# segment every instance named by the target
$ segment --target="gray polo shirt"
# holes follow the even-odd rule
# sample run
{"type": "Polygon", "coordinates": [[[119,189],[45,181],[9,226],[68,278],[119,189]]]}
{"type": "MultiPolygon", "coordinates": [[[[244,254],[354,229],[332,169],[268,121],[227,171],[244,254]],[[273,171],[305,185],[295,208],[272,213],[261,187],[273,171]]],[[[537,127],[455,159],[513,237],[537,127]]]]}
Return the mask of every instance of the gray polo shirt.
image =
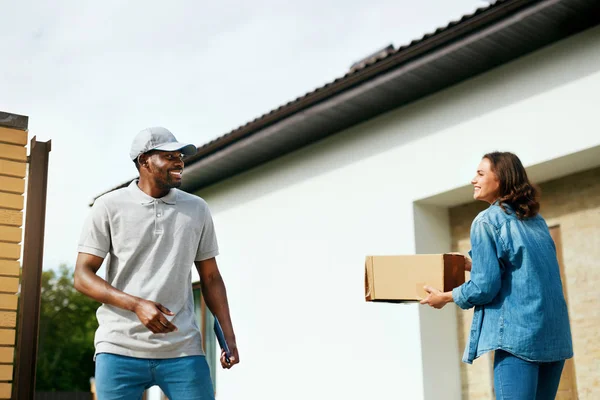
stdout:
{"type": "Polygon", "coordinates": [[[193,262],[215,257],[219,252],[211,214],[205,201],[198,197],[174,188],[163,198],[156,199],[144,193],[137,185],[137,181],[133,181],[129,186],[109,193],[97,199],[83,228],[78,248],[79,252],[92,254],[106,259],[106,281],[123,292],[162,304],[175,313],[174,317],[166,316],[178,327],[178,331],[164,334],[154,334],[140,322],[135,313],[105,304],[101,305],[97,312],[99,327],[95,336],[96,355],[103,352],[141,358],[169,358],[203,354],[199,327],[195,316],[191,283],[193,262]]]}

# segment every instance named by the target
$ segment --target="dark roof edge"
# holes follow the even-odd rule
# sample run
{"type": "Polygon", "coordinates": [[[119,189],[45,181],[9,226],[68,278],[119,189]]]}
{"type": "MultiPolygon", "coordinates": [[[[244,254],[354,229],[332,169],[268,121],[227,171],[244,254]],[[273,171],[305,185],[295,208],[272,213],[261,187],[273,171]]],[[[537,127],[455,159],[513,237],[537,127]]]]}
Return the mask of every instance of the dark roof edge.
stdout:
{"type": "MultiPolygon", "coordinates": [[[[333,81],[243,125],[199,147],[197,154],[185,159],[186,167],[212,156],[237,142],[260,132],[270,126],[287,119],[305,110],[337,96],[405,64],[420,58],[432,52],[497,23],[531,6],[549,0],[499,0],[494,3],[462,17],[459,21],[452,22],[445,27],[437,29],[434,33],[424,35],[423,37],[399,48],[385,57],[377,60],[370,64],[333,81]]],[[[111,191],[125,187],[130,183],[131,179],[93,198],[95,199],[111,191]]]]}
{"type": "Polygon", "coordinates": [[[28,130],[28,121],[29,117],[21,115],[4,112],[0,112],[0,126],[10,128],[22,130],[28,130]]]}
{"type": "Polygon", "coordinates": [[[280,121],[375,77],[438,48],[459,39],[464,36],[498,21],[515,12],[532,4],[541,2],[544,0],[507,0],[499,1],[468,16],[463,17],[460,21],[439,29],[434,33],[423,37],[407,46],[401,47],[395,52],[382,59],[355,72],[346,75],[274,110],[198,148],[198,153],[188,159],[188,165],[215,152],[234,142],[243,139],[268,126],[280,121]]]}

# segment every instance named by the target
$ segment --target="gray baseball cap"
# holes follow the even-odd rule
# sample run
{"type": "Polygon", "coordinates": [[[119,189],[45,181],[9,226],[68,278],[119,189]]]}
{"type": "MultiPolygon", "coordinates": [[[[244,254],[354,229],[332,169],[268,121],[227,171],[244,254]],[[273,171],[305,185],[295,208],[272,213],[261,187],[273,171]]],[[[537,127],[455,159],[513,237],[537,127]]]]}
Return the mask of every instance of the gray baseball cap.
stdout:
{"type": "Polygon", "coordinates": [[[141,154],[145,153],[152,150],[169,151],[180,151],[186,156],[190,156],[196,154],[197,150],[196,146],[178,142],[174,135],[170,131],[163,127],[150,127],[139,132],[133,140],[130,152],[130,157],[133,161],[141,154]]]}

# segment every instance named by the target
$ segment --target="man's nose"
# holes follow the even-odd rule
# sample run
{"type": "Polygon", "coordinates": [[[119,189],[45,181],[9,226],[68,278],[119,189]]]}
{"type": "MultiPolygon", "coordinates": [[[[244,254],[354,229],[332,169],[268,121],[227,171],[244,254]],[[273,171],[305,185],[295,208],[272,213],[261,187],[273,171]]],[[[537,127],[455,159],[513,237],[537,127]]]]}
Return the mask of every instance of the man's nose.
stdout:
{"type": "Polygon", "coordinates": [[[183,159],[181,158],[177,158],[174,162],[174,166],[177,167],[182,168],[183,170],[184,164],[183,159]]]}

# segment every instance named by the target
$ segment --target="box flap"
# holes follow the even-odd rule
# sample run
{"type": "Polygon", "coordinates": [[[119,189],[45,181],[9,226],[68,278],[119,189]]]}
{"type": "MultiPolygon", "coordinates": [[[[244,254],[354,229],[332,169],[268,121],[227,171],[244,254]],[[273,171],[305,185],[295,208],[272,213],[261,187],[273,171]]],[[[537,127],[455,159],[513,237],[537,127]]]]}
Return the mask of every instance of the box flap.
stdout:
{"type": "Polygon", "coordinates": [[[443,291],[447,292],[459,286],[465,282],[465,259],[463,255],[453,254],[443,254],[444,264],[444,286],[443,291]]]}
{"type": "Polygon", "coordinates": [[[365,260],[365,298],[367,301],[371,301],[375,298],[374,291],[373,265],[373,259],[371,256],[367,256],[365,260]]]}

